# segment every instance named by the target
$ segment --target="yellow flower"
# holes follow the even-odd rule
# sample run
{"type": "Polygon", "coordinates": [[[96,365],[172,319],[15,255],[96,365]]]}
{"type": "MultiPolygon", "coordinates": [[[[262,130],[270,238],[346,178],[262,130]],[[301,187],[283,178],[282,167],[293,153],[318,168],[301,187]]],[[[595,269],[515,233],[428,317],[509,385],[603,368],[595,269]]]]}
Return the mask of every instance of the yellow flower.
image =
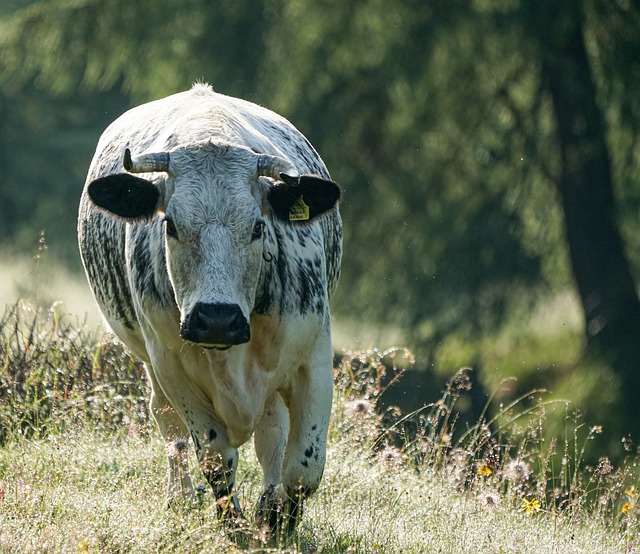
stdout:
{"type": "Polygon", "coordinates": [[[541,509],[541,504],[539,500],[535,499],[527,500],[529,499],[524,499],[522,504],[519,510],[529,514],[538,513],[541,509]]]}
{"type": "Polygon", "coordinates": [[[621,510],[622,514],[625,514],[630,511],[633,507],[630,503],[626,503],[622,506],[621,510]]]}
{"type": "Polygon", "coordinates": [[[637,498],[638,496],[638,490],[635,485],[631,485],[629,488],[624,491],[624,494],[628,496],[633,498],[637,498]]]}
{"type": "Polygon", "coordinates": [[[478,475],[483,476],[481,477],[486,477],[490,476],[493,472],[491,468],[487,465],[483,464],[479,466],[477,471],[478,475]]]}

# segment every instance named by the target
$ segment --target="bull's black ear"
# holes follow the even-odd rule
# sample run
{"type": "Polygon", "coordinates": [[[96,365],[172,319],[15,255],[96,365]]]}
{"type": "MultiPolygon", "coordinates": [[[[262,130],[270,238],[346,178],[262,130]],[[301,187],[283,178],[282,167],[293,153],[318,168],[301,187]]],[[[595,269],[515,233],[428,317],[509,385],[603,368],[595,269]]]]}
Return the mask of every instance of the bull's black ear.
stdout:
{"type": "Polygon", "coordinates": [[[312,221],[317,217],[333,209],[341,198],[341,189],[335,182],[311,175],[302,175],[296,180],[283,175],[283,183],[276,184],[270,188],[267,199],[276,217],[284,221],[301,222],[312,221]]]}
{"type": "Polygon", "coordinates": [[[88,195],[95,205],[114,215],[131,221],[148,220],[154,215],[158,207],[160,193],[157,186],[150,181],[125,173],[121,173],[99,178],[91,182],[88,187],[88,195]]]}

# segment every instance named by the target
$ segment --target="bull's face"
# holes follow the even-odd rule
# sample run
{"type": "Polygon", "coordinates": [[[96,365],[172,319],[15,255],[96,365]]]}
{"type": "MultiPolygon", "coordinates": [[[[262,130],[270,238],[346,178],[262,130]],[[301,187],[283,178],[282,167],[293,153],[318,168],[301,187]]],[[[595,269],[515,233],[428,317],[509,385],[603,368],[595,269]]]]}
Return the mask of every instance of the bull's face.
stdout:
{"type": "Polygon", "coordinates": [[[254,306],[262,268],[270,257],[265,251],[265,236],[271,218],[283,219],[293,225],[306,223],[334,207],[340,196],[340,189],[335,183],[312,176],[299,176],[295,167],[285,159],[255,153],[247,148],[202,142],[167,153],[146,154],[132,159],[126,151],[124,165],[129,172],[96,179],[88,187],[89,198],[99,207],[133,224],[161,215],[164,220],[164,243],[169,274],[181,316],[180,333],[183,339],[210,348],[225,349],[250,341],[250,316],[254,306]],[[155,172],[155,180],[151,181],[129,174],[155,172]]]}

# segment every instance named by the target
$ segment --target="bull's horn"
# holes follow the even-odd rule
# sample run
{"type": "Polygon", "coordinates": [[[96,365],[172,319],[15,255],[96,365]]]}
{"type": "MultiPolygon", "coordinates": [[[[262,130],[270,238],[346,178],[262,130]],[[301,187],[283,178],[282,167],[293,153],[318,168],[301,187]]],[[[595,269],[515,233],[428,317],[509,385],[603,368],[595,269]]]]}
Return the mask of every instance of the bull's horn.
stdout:
{"type": "Polygon", "coordinates": [[[299,173],[295,166],[290,162],[283,158],[266,154],[259,154],[257,162],[257,172],[258,176],[270,177],[278,180],[282,180],[281,174],[284,174],[295,179],[299,178],[299,173]]]}
{"type": "Polygon", "coordinates": [[[132,157],[129,149],[127,148],[124,154],[123,166],[128,172],[133,173],[160,172],[167,172],[169,168],[169,153],[167,152],[148,153],[133,157],[132,157]]]}

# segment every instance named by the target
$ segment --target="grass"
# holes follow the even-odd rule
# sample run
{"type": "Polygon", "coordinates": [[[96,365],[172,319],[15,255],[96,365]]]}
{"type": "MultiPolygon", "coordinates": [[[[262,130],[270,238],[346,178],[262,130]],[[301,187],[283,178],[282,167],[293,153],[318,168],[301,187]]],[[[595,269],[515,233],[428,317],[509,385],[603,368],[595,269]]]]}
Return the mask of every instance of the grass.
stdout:
{"type": "MultiPolygon", "coordinates": [[[[376,400],[382,393],[383,374],[411,362],[409,354],[401,350],[346,353],[335,372],[336,389],[326,471],[320,490],[308,501],[299,530],[287,543],[265,546],[250,531],[238,538],[218,520],[210,493],[204,492],[198,508],[167,509],[165,494],[167,463],[159,436],[140,404],[146,387],[140,368],[110,338],[82,332],[54,309],[40,312],[18,304],[0,320],[0,423],[4,431],[0,455],[0,552],[191,552],[460,553],[518,553],[635,552],[640,549],[638,492],[633,459],[623,468],[614,468],[606,458],[590,469],[582,461],[597,429],[588,429],[567,416],[565,434],[552,442],[544,437],[545,415],[551,401],[536,391],[483,414],[477,424],[466,429],[457,428],[456,401],[468,394],[469,380],[465,369],[454,374],[439,401],[413,414],[402,414],[392,408],[381,414],[376,409],[376,400]]],[[[261,475],[251,443],[242,448],[237,487],[249,515],[259,494],[261,475]]],[[[191,452],[195,482],[205,483],[191,452]]]]}

